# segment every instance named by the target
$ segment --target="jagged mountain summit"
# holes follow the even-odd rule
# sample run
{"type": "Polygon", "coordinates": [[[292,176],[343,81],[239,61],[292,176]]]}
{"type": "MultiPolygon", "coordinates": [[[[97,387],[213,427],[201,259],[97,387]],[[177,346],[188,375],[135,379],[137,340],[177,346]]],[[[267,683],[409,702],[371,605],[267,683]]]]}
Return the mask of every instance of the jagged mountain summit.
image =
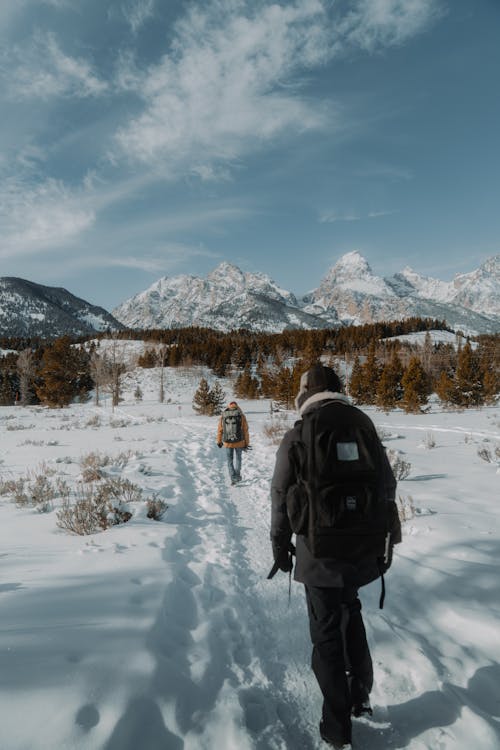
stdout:
{"type": "Polygon", "coordinates": [[[95,306],[73,295],[65,289],[40,285],[30,281],[14,277],[2,277],[0,281],[0,335],[8,337],[24,336],[49,338],[64,335],[78,336],[101,331],[122,329],[125,327],[102,307],[95,306]]]}
{"type": "Polygon", "coordinates": [[[189,275],[161,278],[146,290],[126,301],[113,310],[113,315],[129,328],[157,328],[190,326],[195,325],[225,331],[243,328],[255,331],[279,332],[288,328],[318,328],[330,326],[336,321],[334,314],[318,317],[303,310],[292,293],[281,288],[264,274],[243,272],[235,265],[225,262],[219,265],[205,278],[189,275]]]}
{"type": "Polygon", "coordinates": [[[500,256],[491,257],[477,270],[467,274],[458,274],[450,283],[423,276],[408,267],[391,277],[382,278],[375,275],[365,258],[355,251],[343,256],[328,272],[318,287],[302,299],[303,309],[311,314],[322,317],[334,311],[340,321],[344,324],[360,324],[416,316],[443,319],[453,328],[469,333],[497,332],[500,328],[500,256]]]}
{"type": "Polygon", "coordinates": [[[280,287],[265,274],[246,273],[230,263],[222,263],[205,278],[189,275],[162,278],[149,288],[123,303],[113,311],[113,315],[126,326],[132,328],[178,327],[196,325],[224,331],[241,328],[257,331],[279,332],[288,328],[316,328],[399,319],[415,316],[446,320],[451,327],[466,333],[490,333],[500,331],[500,256],[492,257],[474,272],[457,275],[450,283],[422,276],[408,267],[391,277],[383,278],[375,275],[364,257],[358,252],[351,252],[344,255],[327,273],[317,288],[301,299],[280,287]]]}

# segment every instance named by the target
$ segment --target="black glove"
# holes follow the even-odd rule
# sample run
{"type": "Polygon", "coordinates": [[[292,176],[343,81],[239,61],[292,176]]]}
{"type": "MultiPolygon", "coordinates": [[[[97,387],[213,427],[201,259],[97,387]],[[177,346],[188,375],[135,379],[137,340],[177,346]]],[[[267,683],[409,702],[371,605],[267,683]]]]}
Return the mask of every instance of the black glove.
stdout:
{"type": "Polygon", "coordinates": [[[248,445],[242,448],[244,449],[241,449],[245,452],[252,450],[252,447],[249,445],[248,445]]]}
{"type": "Polygon", "coordinates": [[[293,568],[293,561],[292,556],[295,552],[295,549],[291,542],[284,546],[279,540],[273,539],[272,541],[273,557],[278,568],[284,572],[290,572],[293,568]]]}
{"type": "Polygon", "coordinates": [[[218,442],[217,445],[220,449],[221,448],[223,447],[223,443],[222,442],[218,442]]]}

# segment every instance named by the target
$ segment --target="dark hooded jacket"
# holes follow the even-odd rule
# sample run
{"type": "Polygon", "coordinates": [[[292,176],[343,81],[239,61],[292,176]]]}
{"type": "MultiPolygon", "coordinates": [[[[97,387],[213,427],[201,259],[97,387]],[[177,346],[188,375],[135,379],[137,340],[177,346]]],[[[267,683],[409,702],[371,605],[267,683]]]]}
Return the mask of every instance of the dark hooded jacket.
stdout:
{"type": "MultiPolygon", "coordinates": [[[[361,586],[377,578],[379,573],[374,560],[362,560],[355,565],[328,558],[314,558],[309,551],[305,536],[296,535],[296,561],[294,579],[310,586],[327,587],[361,586]]],[[[374,458],[379,470],[380,491],[384,493],[389,505],[391,539],[393,544],[401,542],[401,529],[395,499],[396,481],[384,449],[376,433],[376,429],[369,417],[359,409],[351,404],[344,394],[326,391],[316,393],[302,403],[301,414],[313,409],[319,409],[328,404],[339,404],[336,408],[349,411],[342,417],[351,419],[353,426],[374,431],[379,454],[374,458]]],[[[291,460],[290,449],[292,444],[300,439],[302,420],[299,420],[285,435],[277,452],[275,468],[271,484],[272,513],[271,518],[271,537],[274,548],[287,549],[293,536],[287,513],[286,498],[289,488],[297,482],[295,463],[291,460]]]]}

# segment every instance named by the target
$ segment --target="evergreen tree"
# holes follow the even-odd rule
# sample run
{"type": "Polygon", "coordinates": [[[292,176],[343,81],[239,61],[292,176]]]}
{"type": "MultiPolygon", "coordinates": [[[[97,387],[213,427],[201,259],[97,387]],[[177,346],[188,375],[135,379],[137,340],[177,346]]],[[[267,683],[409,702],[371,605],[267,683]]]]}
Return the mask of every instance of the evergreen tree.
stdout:
{"type": "Polygon", "coordinates": [[[208,382],[205,378],[201,378],[198,388],[194,395],[192,405],[194,411],[200,415],[211,415],[213,407],[212,403],[211,394],[208,382]]]}
{"type": "Polygon", "coordinates": [[[226,398],[226,395],[219,382],[220,381],[216,381],[213,387],[210,391],[209,395],[211,404],[211,415],[219,415],[222,413],[226,398]]]}
{"type": "Polygon", "coordinates": [[[403,373],[403,368],[400,359],[395,353],[389,362],[383,367],[378,384],[376,394],[376,404],[381,408],[385,410],[389,410],[395,407],[401,401],[403,390],[401,382],[403,373]]]}
{"type": "Polygon", "coordinates": [[[362,368],[359,357],[357,355],[354,360],[349,381],[349,385],[348,394],[356,403],[360,404],[364,402],[364,377],[362,368]]]}
{"type": "MultiPolygon", "coordinates": [[[[365,362],[361,366],[361,395],[362,403],[369,404],[375,404],[378,385],[382,369],[377,360],[376,355],[375,342],[371,342],[365,362]]],[[[352,389],[352,378],[351,380],[351,391],[352,389]]]]}
{"type": "Polygon", "coordinates": [[[418,412],[426,404],[428,399],[429,385],[427,376],[418,356],[413,356],[404,372],[401,382],[403,388],[402,405],[406,412],[418,412]]]}
{"type": "Polygon", "coordinates": [[[42,367],[38,374],[40,380],[36,386],[36,393],[41,402],[51,407],[62,407],[70,404],[73,399],[81,393],[82,381],[89,372],[82,372],[82,359],[79,351],[73,346],[69,337],[65,336],[56,340],[44,350],[42,367]]]}
{"type": "Polygon", "coordinates": [[[301,371],[292,369],[288,367],[281,367],[277,373],[274,381],[273,392],[272,396],[277,403],[285,409],[289,409],[293,408],[295,398],[298,392],[301,371]]]}
{"type": "Polygon", "coordinates": [[[236,380],[234,388],[234,392],[237,398],[252,399],[257,399],[259,396],[259,383],[257,379],[251,375],[250,368],[248,365],[241,374],[239,374],[236,380]]]}
{"type": "Polygon", "coordinates": [[[435,384],[435,391],[441,401],[446,404],[452,404],[456,403],[456,393],[454,375],[452,372],[443,369],[440,374],[435,384]]]}
{"type": "Polygon", "coordinates": [[[468,340],[458,354],[457,365],[455,376],[455,383],[457,403],[462,406],[476,406],[484,403],[484,391],[480,371],[478,358],[473,351],[470,343],[468,340]]]}

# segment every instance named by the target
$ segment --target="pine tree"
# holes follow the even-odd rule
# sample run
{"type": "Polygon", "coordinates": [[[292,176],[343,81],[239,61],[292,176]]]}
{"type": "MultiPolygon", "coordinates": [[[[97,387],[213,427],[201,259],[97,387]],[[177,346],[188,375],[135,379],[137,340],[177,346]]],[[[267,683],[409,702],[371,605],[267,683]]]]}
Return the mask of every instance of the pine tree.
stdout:
{"type": "Polygon", "coordinates": [[[51,407],[60,407],[68,405],[81,392],[81,381],[82,377],[80,353],[73,347],[69,337],[65,336],[58,339],[44,350],[42,367],[39,373],[40,382],[36,386],[36,393],[41,402],[51,407]]]}
{"type": "Polygon", "coordinates": [[[354,360],[349,381],[349,391],[348,395],[358,404],[363,403],[364,384],[363,377],[363,372],[359,357],[357,355],[354,360]]]}
{"type": "Polygon", "coordinates": [[[393,408],[400,402],[403,392],[401,381],[403,373],[403,368],[400,359],[395,353],[390,361],[383,367],[378,384],[376,394],[376,404],[381,408],[385,410],[389,410],[393,408]]]}
{"type": "Polygon", "coordinates": [[[208,382],[205,378],[201,378],[198,388],[194,395],[192,405],[194,411],[201,415],[211,415],[213,407],[211,398],[211,394],[208,382]]]}
{"type": "Polygon", "coordinates": [[[456,404],[456,391],[454,378],[454,374],[446,370],[442,370],[435,384],[435,391],[441,401],[446,404],[456,404]]]}
{"type": "Polygon", "coordinates": [[[298,392],[298,382],[300,379],[300,373],[299,369],[293,369],[286,367],[281,367],[277,373],[274,382],[273,392],[272,396],[277,403],[285,409],[289,409],[293,408],[295,398],[298,392]]]}
{"type": "Polygon", "coordinates": [[[224,405],[226,399],[226,395],[221,386],[219,382],[220,381],[216,381],[213,387],[210,391],[209,394],[211,406],[211,415],[218,415],[222,413],[224,405]]]}
{"type": "MultiPolygon", "coordinates": [[[[361,395],[362,403],[369,404],[375,404],[378,385],[382,369],[376,358],[375,347],[375,342],[371,342],[365,362],[361,366],[361,395]]],[[[351,391],[352,389],[352,381],[351,383],[351,391]]]]}
{"type": "Polygon", "coordinates": [[[401,381],[403,389],[402,404],[406,412],[418,412],[427,403],[429,387],[428,379],[419,358],[415,356],[410,359],[408,366],[405,370],[401,381]]]}
{"type": "Polygon", "coordinates": [[[458,404],[465,407],[481,405],[484,401],[483,384],[481,378],[478,358],[473,351],[470,343],[468,340],[458,354],[457,365],[455,376],[455,384],[458,404]]]}
{"type": "Polygon", "coordinates": [[[251,375],[250,368],[248,365],[241,374],[239,374],[236,380],[234,388],[234,392],[237,398],[252,399],[257,399],[259,396],[259,381],[251,375]]]}

